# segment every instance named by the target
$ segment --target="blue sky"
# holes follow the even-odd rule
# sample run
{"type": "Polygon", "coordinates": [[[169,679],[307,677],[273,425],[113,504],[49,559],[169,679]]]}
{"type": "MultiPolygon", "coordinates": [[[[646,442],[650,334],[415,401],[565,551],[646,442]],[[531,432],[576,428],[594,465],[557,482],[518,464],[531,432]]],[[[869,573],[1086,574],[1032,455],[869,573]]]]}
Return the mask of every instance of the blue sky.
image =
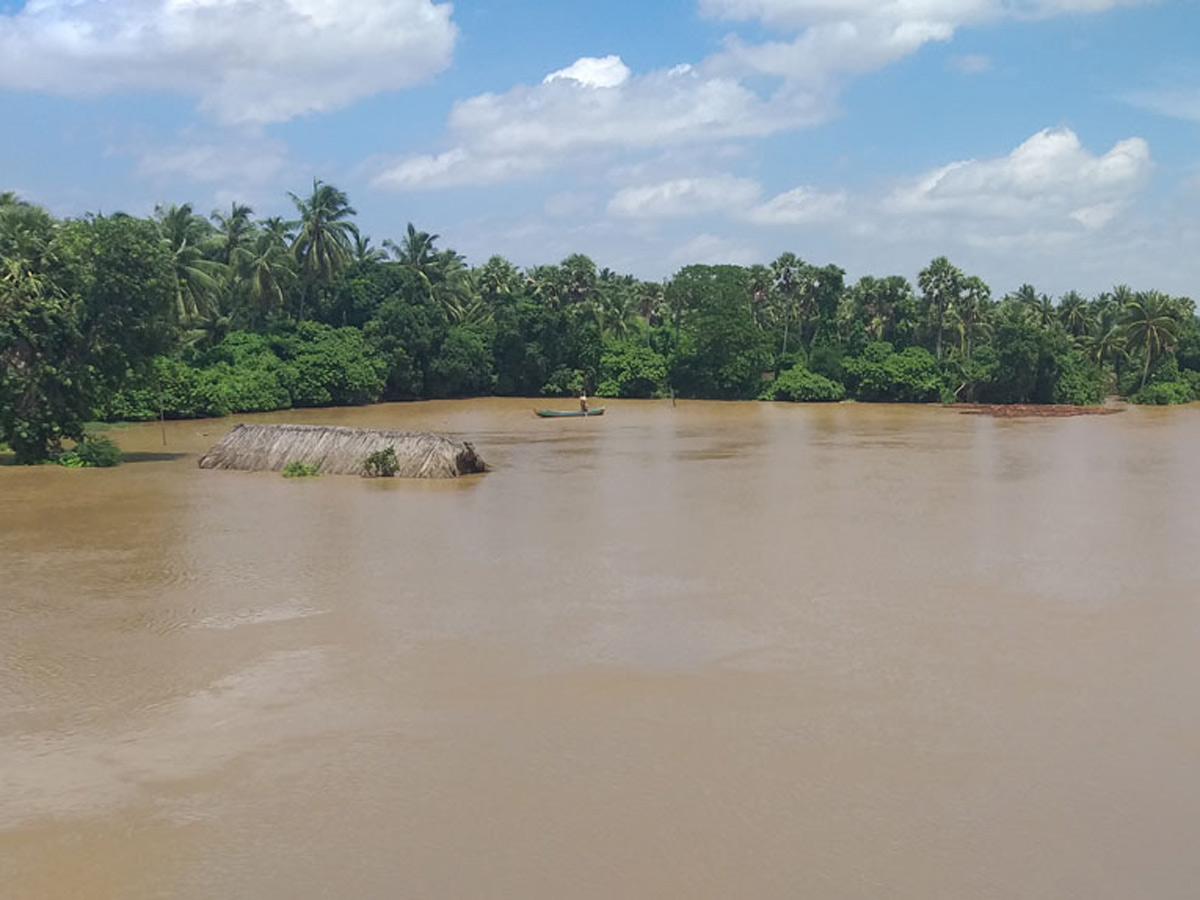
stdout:
{"type": "Polygon", "coordinates": [[[852,276],[915,273],[940,253],[1004,293],[1026,280],[1055,295],[1072,288],[1095,294],[1119,281],[1200,297],[1200,4],[1123,0],[672,0],[663,3],[358,0],[0,0],[0,184],[65,216],[92,211],[150,213],[156,203],[191,201],[202,212],[245,200],[262,216],[289,213],[287,190],[303,193],[317,176],[348,191],[363,230],[380,242],[413,222],[478,263],[497,251],[521,266],[556,261],[571,252],[587,252],[601,265],[657,279],[690,262],[767,262],[787,249],[812,262],[841,264],[852,276]]]}

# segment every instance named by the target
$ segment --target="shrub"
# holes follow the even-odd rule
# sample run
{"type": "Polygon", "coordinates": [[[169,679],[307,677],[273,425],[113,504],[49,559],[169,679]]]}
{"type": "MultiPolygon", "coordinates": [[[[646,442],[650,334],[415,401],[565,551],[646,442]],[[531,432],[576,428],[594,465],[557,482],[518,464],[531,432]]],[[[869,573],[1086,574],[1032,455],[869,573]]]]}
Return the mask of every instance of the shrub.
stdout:
{"type": "Polygon", "coordinates": [[[1189,403],[1197,397],[1188,383],[1182,381],[1152,382],[1129,397],[1132,403],[1150,405],[1169,405],[1189,403]]]}
{"type": "Polygon", "coordinates": [[[393,446],[389,446],[383,449],[375,451],[369,454],[364,458],[362,466],[362,477],[394,477],[399,468],[399,461],[393,446]]]}
{"type": "Polygon", "coordinates": [[[431,397],[450,397],[486,395],[491,393],[494,380],[492,355],[487,336],[483,329],[471,326],[456,325],[449,329],[437,355],[430,363],[428,392],[431,397]]]}
{"type": "Polygon", "coordinates": [[[1101,367],[1074,351],[1059,359],[1059,366],[1053,390],[1054,403],[1085,406],[1099,404],[1104,398],[1108,384],[1108,377],[1101,367]]]}
{"type": "Polygon", "coordinates": [[[85,435],[74,449],[63,452],[57,456],[56,461],[61,466],[75,468],[105,468],[119,466],[124,458],[119,447],[109,438],[98,435],[85,435]]]}
{"type": "Polygon", "coordinates": [[[1190,388],[1195,398],[1200,400],[1200,371],[1189,369],[1182,369],[1179,374],[1180,376],[1179,380],[1187,384],[1190,388]]]}
{"type": "Polygon", "coordinates": [[[932,354],[922,348],[910,347],[897,354],[888,342],[876,342],[867,346],[861,356],[845,360],[844,366],[851,391],[857,399],[868,401],[903,402],[931,402],[941,399],[944,386],[938,365],[932,354]]]}
{"type": "Polygon", "coordinates": [[[291,461],[285,465],[282,471],[283,478],[297,478],[316,477],[320,475],[320,468],[319,464],[309,464],[299,461],[291,461]]]}
{"type": "Polygon", "coordinates": [[[584,389],[584,373],[578,369],[560,368],[555,371],[547,382],[541,388],[539,393],[543,396],[578,396],[584,389]]]}
{"type": "Polygon", "coordinates": [[[781,373],[762,393],[762,399],[801,402],[832,402],[842,400],[845,394],[844,385],[797,365],[781,373]]]}
{"type": "Polygon", "coordinates": [[[652,398],[663,392],[667,377],[666,361],[659,353],[641,343],[624,341],[607,343],[601,361],[601,380],[596,391],[598,397],[652,398]]]}

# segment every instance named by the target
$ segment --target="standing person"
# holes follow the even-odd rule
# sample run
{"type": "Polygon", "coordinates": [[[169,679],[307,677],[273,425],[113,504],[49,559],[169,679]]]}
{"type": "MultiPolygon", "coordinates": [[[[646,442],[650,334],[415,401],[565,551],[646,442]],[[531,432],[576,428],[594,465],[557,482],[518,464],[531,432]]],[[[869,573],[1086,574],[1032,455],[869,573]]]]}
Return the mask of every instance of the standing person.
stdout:
{"type": "Polygon", "coordinates": [[[579,399],[581,412],[585,415],[587,414],[589,409],[587,396],[585,390],[581,390],[581,394],[579,399]]]}

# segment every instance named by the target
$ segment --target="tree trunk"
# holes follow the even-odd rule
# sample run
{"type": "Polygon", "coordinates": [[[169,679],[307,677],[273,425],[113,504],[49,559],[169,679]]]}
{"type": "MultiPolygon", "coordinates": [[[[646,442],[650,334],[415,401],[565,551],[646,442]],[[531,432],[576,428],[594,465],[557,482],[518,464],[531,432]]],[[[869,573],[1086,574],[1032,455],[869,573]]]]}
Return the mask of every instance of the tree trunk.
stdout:
{"type": "Polygon", "coordinates": [[[944,320],[944,314],[945,308],[943,304],[939,302],[937,329],[935,337],[935,354],[937,361],[941,362],[942,356],[942,335],[944,320]]]}

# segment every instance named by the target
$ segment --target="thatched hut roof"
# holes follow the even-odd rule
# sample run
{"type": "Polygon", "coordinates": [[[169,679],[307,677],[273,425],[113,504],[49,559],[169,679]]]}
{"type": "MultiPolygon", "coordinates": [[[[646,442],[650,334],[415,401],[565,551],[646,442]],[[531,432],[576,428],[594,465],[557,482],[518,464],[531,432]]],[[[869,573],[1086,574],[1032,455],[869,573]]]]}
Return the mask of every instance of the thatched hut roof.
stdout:
{"type": "Polygon", "coordinates": [[[201,468],[259,471],[280,471],[290,462],[297,461],[317,466],[322,474],[361,474],[363,461],[367,454],[393,447],[400,465],[398,477],[441,478],[486,471],[486,466],[471,444],[430,433],[373,430],[336,426],[302,425],[238,424],[198,461],[201,468]]]}

